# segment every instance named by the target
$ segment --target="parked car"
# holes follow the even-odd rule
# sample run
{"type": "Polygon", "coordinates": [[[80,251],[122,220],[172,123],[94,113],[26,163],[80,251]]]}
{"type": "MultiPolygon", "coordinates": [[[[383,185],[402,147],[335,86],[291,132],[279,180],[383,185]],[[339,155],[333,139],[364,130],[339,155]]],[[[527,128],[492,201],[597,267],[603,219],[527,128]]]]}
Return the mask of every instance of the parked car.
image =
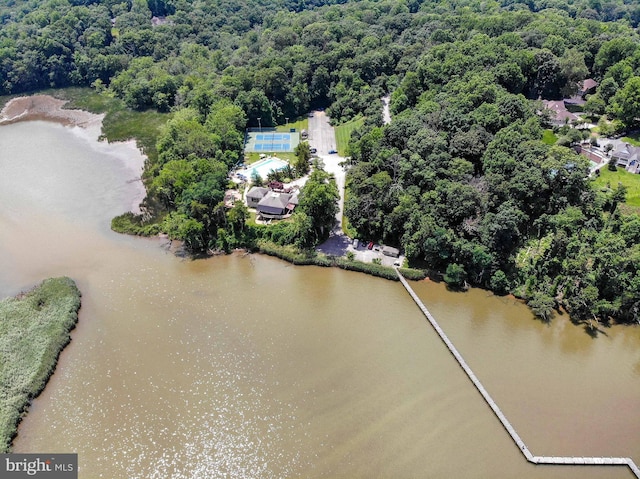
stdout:
{"type": "Polygon", "coordinates": [[[310,148],[310,152],[311,154],[315,154],[317,153],[317,149],[315,148],[310,148]]]}
{"type": "Polygon", "coordinates": [[[337,150],[333,149],[332,149],[327,153],[332,154],[336,154],[338,153],[337,150]]]}
{"type": "Polygon", "coordinates": [[[368,247],[367,245],[367,249],[372,250],[374,245],[374,243],[373,242],[369,242],[368,247]]]}
{"type": "Polygon", "coordinates": [[[353,240],[353,245],[355,249],[357,249],[359,245],[359,241],[357,238],[353,240]]]}

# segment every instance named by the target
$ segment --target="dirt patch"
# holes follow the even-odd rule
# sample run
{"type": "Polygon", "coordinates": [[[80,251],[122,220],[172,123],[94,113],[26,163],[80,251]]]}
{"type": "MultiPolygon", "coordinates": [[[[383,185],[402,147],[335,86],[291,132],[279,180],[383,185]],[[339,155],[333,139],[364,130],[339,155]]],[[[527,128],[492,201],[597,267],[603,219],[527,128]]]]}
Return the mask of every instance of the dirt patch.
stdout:
{"type": "Polygon", "coordinates": [[[36,120],[49,121],[60,123],[66,126],[77,126],[89,129],[100,128],[104,117],[102,114],[96,114],[81,110],[67,109],[63,108],[67,101],[58,99],[47,95],[34,95],[32,96],[14,98],[7,103],[0,113],[0,125],[25,121],[32,121],[36,120]]]}

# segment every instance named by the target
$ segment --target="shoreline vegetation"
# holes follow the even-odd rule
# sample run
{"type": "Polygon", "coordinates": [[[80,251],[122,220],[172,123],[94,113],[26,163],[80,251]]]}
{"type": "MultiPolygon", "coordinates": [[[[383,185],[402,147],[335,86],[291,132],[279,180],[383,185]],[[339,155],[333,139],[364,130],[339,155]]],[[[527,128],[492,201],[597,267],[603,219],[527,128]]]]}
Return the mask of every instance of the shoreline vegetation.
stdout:
{"type": "MultiPolygon", "coordinates": [[[[148,194],[144,203],[150,202],[155,213],[143,215],[127,212],[112,219],[111,228],[118,233],[145,236],[154,236],[164,233],[181,243],[194,259],[239,249],[252,253],[256,252],[280,258],[295,265],[313,265],[325,267],[336,267],[397,281],[397,276],[393,268],[371,263],[365,263],[342,257],[327,256],[316,251],[309,242],[301,246],[299,240],[286,245],[287,228],[295,229],[290,222],[284,222],[274,230],[261,226],[242,224],[248,216],[245,212],[246,208],[234,208],[234,224],[227,222],[226,227],[217,229],[218,240],[213,248],[207,249],[207,254],[197,254],[197,243],[202,241],[201,235],[183,231],[181,226],[176,226],[169,232],[167,226],[174,226],[165,219],[177,218],[174,214],[166,214],[170,209],[163,208],[158,198],[150,199],[148,194]]],[[[147,112],[132,111],[119,99],[85,88],[48,90],[42,94],[9,99],[0,113],[0,125],[21,121],[39,120],[54,121],[67,126],[76,126],[84,128],[97,128],[96,137],[110,141],[134,140],[145,156],[143,179],[146,193],[153,187],[154,164],[158,164],[158,150],[153,146],[151,156],[146,154],[150,147],[162,134],[163,129],[161,120],[166,122],[172,118],[171,114],[153,113],[158,116],[152,129],[143,133],[139,126],[147,112]],[[145,141],[140,141],[136,135],[142,135],[145,141]],[[77,108],[88,108],[87,112],[77,108]]],[[[406,279],[421,280],[428,278],[437,278],[446,282],[450,288],[465,289],[471,285],[464,281],[457,285],[455,272],[416,268],[399,268],[406,279]]],[[[529,293],[522,288],[502,288],[492,290],[497,295],[509,293],[529,304],[535,315],[546,321],[551,319],[554,310],[564,309],[548,300],[541,309],[529,293]]],[[[582,321],[577,318],[576,325],[582,321]]]]}
{"type": "MultiPolygon", "coordinates": [[[[292,246],[282,246],[268,241],[260,240],[257,244],[258,251],[263,254],[276,257],[296,265],[312,265],[324,267],[336,267],[347,270],[359,272],[394,281],[399,281],[399,280],[394,268],[373,263],[367,263],[355,260],[350,260],[344,257],[339,257],[327,255],[319,253],[314,250],[301,250],[292,246]]],[[[399,271],[408,279],[417,281],[426,279],[427,275],[426,271],[412,268],[399,268],[399,271]]]]}
{"type": "Polygon", "coordinates": [[[17,434],[19,423],[26,413],[31,401],[43,391],[49,379],[53,375],[61,352],[71,341],[70,332],[77,324],[81,294],[73,280],[67,277],[46,280],[30,291],[0,301],[0,453],[10,452],[12,442],[17,434]]]}
{"type": "MultiPolygon", "coordinates": [[[[50,90],[43,94],[16,97],[6,100],[0,113],[0,125],[29,121],[52,121],[67,126],[98,130],[98,136],[109,141],[118,141],[124,138],[133,138],[135,128],[128,134],[121,134],[115,137],[104,132],[104,123],[109,113],[105,113],[105,108],[94,107],[84,111],[79,107],[100,104],[96,97],[103,96],[98,93],[79,88],[72,88],[67,90],[50,90]]],[[[377,264],[360,262],[341,257],[326,256],[311,249],[302,249],[292,245],[285,246],[266,240],[257,240],[254,245],[247,245],[246,250],[280,258],[295,265],[313,265],[325,267],[338,267],[342,269],[359,272],[394,281],[398,280],[394,269],[377,264]]],[[[142,224],[140,216],[129,211],[112,219],[112,229],[118,233],[146,236],[154,236],[160,232],[158,223],[152,221],[142,224]]],[[[401,268],[401,272],[409,279],[420,280],[427,277],[427,273],[422,270],[410,268],[401,268]]],[[[112,129],[127,131],[115,122],[111,123],[112,129]]],[[[118,108],[126,109],[125,105],[119,103],[118,108]]],[[[111,115],[119,116],[112,110],[111,115]]],[[[143,154],[147,149],[142,146],[143,154]]],[[[130,112],[135,116],[139,112],[130,112]]]]}
{"type": "MultiPolygon", "coordinates": [[[[114,230],[142,235],[164,232],[173,240],[182,241],[191,255],[253,247],[262,239],[309,250],[324,240],[330,228],[327,201],[335,196],[331,178],[318,179],[312,201],[303,193],[290,219],[261,229],[247,221],[249,214],[245,206],[223,207],[231,170],[244,161],[244,134],[247,128],[272,128],[305,120],[311,111],[323,108],[338,130],[339,149],[348,155],[344,213],[353,236],[400,248],[411,265],[439,272],[450,287],[464,289],[469,285],[524,297],[537,316],[545,321],[564,308],[580,323],[640,322],[640,217],[624,207],[627,189],[621,184],[600,192],[589,185],[590,161],[575,151],[584,142],[620,134],[633,140],[640,123],[640,10],[622,0],[611,0],[606,9],[587,0],[553,2],[505,2],[493,4],[427,1],[384,7],[366,0],[336,4],[323,0],[304,5],[275,0],[209,9],[206,2],[78,2],[63,0],[1,5],[3,58],[0,68],[0,93],[50,92],[53,87],[76,107],[104,114],[104,136],[109,140],[135,138],[148,156],[143,177],[148,193],[139,215],[123,215],[111,224],[114,230]],[[383,121],[381,98],[389,98],[390,124],[383,121]]],[[[308,158],[303,157],[286,177],[304,176],[308,158]]]]}

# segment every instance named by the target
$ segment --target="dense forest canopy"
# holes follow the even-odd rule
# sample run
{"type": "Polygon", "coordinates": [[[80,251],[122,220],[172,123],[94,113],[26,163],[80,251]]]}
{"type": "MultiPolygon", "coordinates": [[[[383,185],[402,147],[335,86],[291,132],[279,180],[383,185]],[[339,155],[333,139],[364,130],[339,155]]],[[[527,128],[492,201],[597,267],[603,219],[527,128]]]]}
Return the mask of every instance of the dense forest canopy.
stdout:
{"type": "Polygon", "coordinates": [[[402,83],[402,92],[395,95],[399,101],[414,105],[417,79],[422,84],[467,71],[471,62],[479,60],[472,50],[482,48],[485,53],[481,58],[501,84],[512,93],[522,92],[530,98],[559,96],[561,88],[574,88],[576,81],[589,74],[602,80],[608,74],[622,88],[637,65],[637,35],[634,29],[640,20],[640,5],[620,1],[542,2],[410,1],[307,2],[287,0],[252,1],[172,0],[50,0],[10,1],[0,8],[0,93],[19,93],[53,86],[84,85],[109,86],[133,108],[155,108],[166,111],[179,105],[207,109],[216,98],[227,98],[243,108],[251,126],[259,116],[267,126],[304,113],[312,106],[331,106],[330,115],[340,122],[361,113],[376,119],[381,95],[402,83]]]}
{"type": "Polygon", "coordinates": [[[228,212],[222,205],[227,170],[242,157],[242,130],[247,126],[278,124],[323,106],[336,123],[365,118],[352,139],[345,213],[358,236],[400,246],[412,263],[441,271],[449,285],[477,284],[501,292],[513,291],[527,299],[538,315],[546,318],[554,307],[565,306],[576,319],[638,321],[640,310],[640,220],[635,212],[622,210],[625,188],[614,185],[604,191],[594,190],[588,179],[589,162],[566,147],[582,139],[582,132],[563,126],[561,143],[551,146],[542,141],[546,118],[539,99],[559,99],[577,94],[584,78],[597,79],[598,86],[583,108],[595,118],[602,116],[601,131],[623,131],[636,127],[640,118],[640,6],[637,2],[589,0],[492,1],[456,0],[307,1],[303,0],[11,0],[0,5],[0,94],[15,94],[53,86],[88,85],[123,99],[130,108],[173,112],[158,140],[158,156],[148,165],[149,191],[159,209],[167,213],[162,228],[197,250],[243,245],[259,236],[308,248],[326,233],[326,219],[313,216],[337,195],[329,177],[313,174],[310,188],[319,204],[304,203],[291,222],[266,230],[246,226],[247,211],[238,205],[228,212]],[[380,97],[391,94],[392,124],[382,125],[380,97]]]}

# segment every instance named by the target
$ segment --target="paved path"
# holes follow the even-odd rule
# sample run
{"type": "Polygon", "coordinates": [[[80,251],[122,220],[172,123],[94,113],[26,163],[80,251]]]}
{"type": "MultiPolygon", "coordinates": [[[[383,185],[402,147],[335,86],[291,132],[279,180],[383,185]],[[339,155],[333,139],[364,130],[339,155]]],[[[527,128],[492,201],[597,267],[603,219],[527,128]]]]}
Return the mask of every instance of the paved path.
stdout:
{"type": "Polygon", "coordinates": [[[492,398],[436,321],[399,271],[396,270],[400,281],[416,303],[460,365],[509,434],[527,460],[532,463],[537,464],[570,465],[615,465],[628,466],[637,478],[640,478],[640,471],[632,459],[619,457],[561,457],[535,456],[531,453],[522,439],[492,398]]]}
{"type": "Polygon", "coordinates": [[[328,240],[317,248],[318,250],[328,254],[339,256],[346,254],[347,248],[350,241],[344,234],[342,230],[342,221],[344,206],[344,195],[346,176],[346,172],[340,164],[345,159],[337,154],[329,154],[329,151],[336,149],[335,129],[329,124],[329,118],[324,111],[314,111],[309,119],[308,125],[309,141],[310,146],[317,149],[317,156],[324,162],[324,169],[335,177],[336,182],[340,196],[339,201],[339,209],[336,215],[336,222],[328,240]]]}

